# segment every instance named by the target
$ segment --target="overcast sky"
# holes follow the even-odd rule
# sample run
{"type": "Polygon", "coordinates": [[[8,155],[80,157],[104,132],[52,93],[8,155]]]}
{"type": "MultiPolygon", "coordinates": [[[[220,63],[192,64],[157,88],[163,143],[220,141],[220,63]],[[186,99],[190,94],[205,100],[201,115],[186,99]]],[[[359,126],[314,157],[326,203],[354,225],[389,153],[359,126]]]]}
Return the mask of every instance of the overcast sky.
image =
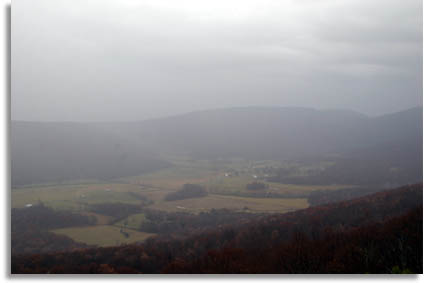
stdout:
{"type": "Polygon", "coordinates": [[[46,121],[94,121],[139,120],[204,109],[258,105],[263,106],[301,106],[321,109],[334,108],[352,109],[370,115],[378,115],[422,105],[422,0],[278,0],[274,1],[190,0],[14,0],[12,6],[12,119],[46,121]]]}

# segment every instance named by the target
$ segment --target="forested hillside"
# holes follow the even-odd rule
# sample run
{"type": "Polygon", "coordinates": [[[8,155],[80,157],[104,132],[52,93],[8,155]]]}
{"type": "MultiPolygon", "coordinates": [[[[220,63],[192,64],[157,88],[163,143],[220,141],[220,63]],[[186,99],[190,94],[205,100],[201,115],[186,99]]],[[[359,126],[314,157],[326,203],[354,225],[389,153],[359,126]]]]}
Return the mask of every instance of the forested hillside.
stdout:
{"type": "Polygon", "coordinates": [[[422,218],[422,184],[418,184],[378,193],[348,201],[310,208],[285,214],[278,214],[255,219],[247,223],[223,226],[192,235],[182,239],[165,238],[151,239],[140,245],[131,245],[108,248],[82,249],[76,251],[44,254],[12,256],[12,273],[422,273],[422,239],[423,235],[422,218]]]}

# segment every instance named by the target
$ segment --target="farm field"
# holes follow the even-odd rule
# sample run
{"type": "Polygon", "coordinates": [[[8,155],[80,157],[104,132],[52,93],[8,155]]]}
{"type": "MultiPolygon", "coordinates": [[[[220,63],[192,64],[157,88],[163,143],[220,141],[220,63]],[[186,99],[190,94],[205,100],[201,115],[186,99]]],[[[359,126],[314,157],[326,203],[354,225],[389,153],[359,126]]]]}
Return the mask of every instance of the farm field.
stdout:
{"type": "Polygon", "coordinates": [[[170,168],[164,169],[156,172],[143,175],[124,178],[120,179],[120,181],[127,182],[131,184],[135,184],[142,185],[148,187],[164,189],[169,190],[175,190],[179,188],[186,183],[200,183],[207,182],[208,180],[217,176],[221,173],[208,169],[209,168],[189,167],[175,166],[170,168]]]}
{"type": "Polygon", "coordinates": [[[286,195],[289,197],[296,195],[302,196],[302,195],[306,196],[313,191],[320,190],[335,190],[345,188],[350,188],[354,186],[348,185],[330,185],[326,186],[312,185],[302,185],[284,184],[272,182],[264,181],[258,179],[251,176],[237,176],[227,177],[224,175],[215,178],[211,178],[206,182],[202,183],[211,193],[227,195],[232,194],[238,194],[249,193],[250,191],[246,189],[246,184],[254,182],[259,181],[264,183],[268,185],[268,189],[264,190],[267,192],[281,194],[286,195]]]}
{"type": "MultiPolygon", "coordinates": [[[[154,235],[138,231],[142,223],[146,221],[144,209],[169,213],[182,212],[197,214],[201,212],[208,212],[214,209],[226,209],[237,212],[256,213],[283,213],[309,207],[308,197],[311,192],[319,190],[333,190],[353,187],[346,185],[313,186],[285,184],[270,182],[266,180],[268,170],[273,167],[288,166],[296,166],[292,164],[285,164],[275,161],[213,160],[193,160],[175,157],[171,160],[174,166],[146,174],[106,181],[79,183],[50,184],[29,186],[12,189],[12,208],[23,208],[40,203],[56,210],[63,210],[96,218],[94,226],[74,227],[52,230],[54,233],[68,236],[78,242],[101,246],[110,246],[141,241],[154,235]],[[165,197],[169,194],[180,190],[184,184],[195,184],[200,185],[209,193],[205,196],[166,201],[165,197]],[[266,184],[266,188],[259,191],[248,190],[246,185],[254,182],[260,182],[266,184]],[[125,204],[129,207],[127,211],[125,204]]],[[[325,166],[320,164],[316,166],[325,166]]]]}
{"type": "Polygon", "coordinates": [[[132,204],[136,204],[141,203],[139,199],[135,198],[133,193],[138,193],[141,191],[140,186],[130,184],[126,184],[108,183],[110,184],[100,183],[102,184],[64,185],[48,186],[44,187],[36,186],[32,188],[29,187],[21,189],[16,189],[12,190],[12,208],[21,208],[28,204],[35,204],[41,201],[46,205],[56,209],[61,209],[78,211],[83,209],[86,205],[113,201],[132,204]]]}
{"type": "Polygon", "coordinates": [[[303,198],[293,198],[289,199],[277,198],[276,199],[270,198],[257,198],[217,195],[210,195],[200,198],[193,198],[181,200],[169,201],[165,201],[149,206],[149,208],[170,212],[183,211],[194,213],[204,212],[213,209],[219,209],[223,208],[232,210],[250,212],[287,212],[308,207],[307,199],[303,198]]]}
{"type": "MultiPolygon", "coordinates": [[[[332,190],[353,187],[348,185],[312,186],[296,185],[268,182],[264,180],[264,174],[257,173],[264,168],[270,168],[280,166],[296,166],[292,164],[285,164],[274,161],[247,161],[238,159],[225,161],[221,160],[193,160],[181,157],[173,157],[169,159],[175,166],[143,175],[117,179],[109,183],[104,182],[80,184],[66,184],[29,186],[12,190],[12,208],[22,208],[29,204],[36,204],[40,202],[55,209],[68,210],[79,212],[87,212],[87,207],[93,204],[117,202],[136,205],[141,203],[140,198],[146,198],[153,203],[148,208],[171,211],[176,210],[178,206],[183,207],[187,210],[195,212],[216,208],[242,209],[247,206],[254,211],[280,211],[284,212],[289,210],[303,208],[307,206],[305,198],[313,191],[320,190],[332,190]],[[179,189],[186,183],[200,184],[206,188],[210,195],[205,198],[165,202],[164,197],[169,193],[179,189]],[[284,197],[279,199],[265,198],[254,198],[246,195],[253,192],[246,189],[246,185],[259,180],[269,186],[263,193],[274,193],[284,197]],[[189,202],[197,203],[189,206],[189,202]],[[234,172],[238,172],[237,176],[234,172]]],[[[100,223],[106,223],[106,220],[100,220],[100,223]]]]}
{"type": "Polygon", "coordinates": [[[139,214],[135,214],[131,215],[124,219],[115,223],[114,222],[114,226],[120,227],[124,227],[138,230],[142,222],[144,222],[146,219],[144,213],[137,213],[139,214]]]}
{"type": "Polygon", "coordinates": [[[109,225],[98,225],[96,226],[76,227],[52,230],[51,232],[61,235],[67,236],[73,239],[74,241],[84,243],[90,245],[95,245],[103,247],[120,245],[138,242],[141,242],[152,236],[156,235],[154,234],[136,231],[129,229],[121,228],[109,225]],[[122,232],[119,231],[122,229],[122,232]]]}

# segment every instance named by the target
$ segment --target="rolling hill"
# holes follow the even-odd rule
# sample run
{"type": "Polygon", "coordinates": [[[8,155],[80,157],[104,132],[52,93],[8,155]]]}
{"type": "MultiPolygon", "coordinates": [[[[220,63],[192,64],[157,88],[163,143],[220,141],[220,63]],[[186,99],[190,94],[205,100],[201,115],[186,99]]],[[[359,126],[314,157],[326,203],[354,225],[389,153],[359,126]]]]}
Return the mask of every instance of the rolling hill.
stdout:
{"type": "Polygon", "coordinates": [[[403,273],[422,273],[422,183],[374,194],[351,200],[309,208],[285,214],[270,215],[237,225],[225,225],[204,231],[182,239],[164,238],[151,239],[140,245],[129,245],[106,248],[91,248],[57,253],[12,256],[12,273],[189,273],[403,273]]]}
{"type": "Polygon", "coordinates": [[[321,111],[306,108],[264,107],[247,107],[194,112],[171,117],[137,122],[97,123],[47,122],[33,122],[11,121],[12,171],[12,184],[16,186],[28,184],[61,180],[92,178],[103,179],[134,175],[164,167],[170,164],[159,158],[159,154],[169,154],[190,156],[194,158],[210,159],[236,157],[255,160],[312,159],[333,159],[358,160],[360,164],[369,161],[382,163],[386,172],[392,168],[404,172],[400,182],[415,182],[422,179],[422,108],[415,108],[400,112],[376,117],[369,117],[352,111],[338,110],[321,111]]]}

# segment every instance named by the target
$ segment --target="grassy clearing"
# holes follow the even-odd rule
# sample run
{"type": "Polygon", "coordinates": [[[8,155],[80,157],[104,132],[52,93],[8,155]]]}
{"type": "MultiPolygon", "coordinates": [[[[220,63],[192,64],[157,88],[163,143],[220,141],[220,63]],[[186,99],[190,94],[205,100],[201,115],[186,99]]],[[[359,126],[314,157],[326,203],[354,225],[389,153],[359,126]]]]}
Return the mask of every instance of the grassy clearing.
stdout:
{"type": "Polygon", "coordinates": [[[336,190],[344,188],[349,188],[354,187],[351,185],[343,185],[345,184],[337,185],[339,184],[333,185],[328,185],[324,186],[322,185],[302,185],[284,184],[271,182],[267,182],[265,183],[269,184],[270,190],[273,190],[280,193],[302,192],[307,193],[318,190],[336,190]]]}
{"type": "Polygon", "coordinates": [[[123,179],[121,180],[135,184],[146,185],[144,186],[172,190],[176,190],[186,183],[201,183],[206,181],[213,176],[217,175],[217,172],[207,169],[199,167],[172,167],[152,173],[140,176],[136,176],[123,179]]]}
{"type": "MultiPolygon", "coordinates": [[[[267,182],[269,186],[266,192],[288,197],[288,199],[256,198],[243,197],[253,192],[246,189],[246,185],[254,181],[264,182],[259,176],[262,168],[285,166],[285,164],[275,161],[248,161],[240,159],[218,160],[193,160],[183,157],[170,157],[170,161],[176,166],[139,176],[118,179],[115,183],[101,183],[69,184],[38,186],[12,190],[12,207],[24,207],[28,203],[35,204],[41,201],[46,205],[56,209],[77,211],[82,213],[86,210],[88,205],[109,202],[118,202],[130,204],[138,204],[142,201],[137,197],[138,195],[146,197],[154,202],[149,208],[172,211],[188,210],[194,212],[208,210],[214,208],[226,208],[240,210],[247,206],[251,211],[287,211],[307,207],[306,199],[309,193],[316,190],[332,190],[353,187],[348,185],[314,186],[295,185],[267,182]],[[164,196],[181,188],[186,183],[200,184],[206,187],[210,195],[204,198],[196,198],[174,202],[164,202],[164,196]],[[225,176],[229,171],[238,172],[238,175],[225,176]],[[258,174],[257,178],[253,177],[258,174]]],[[[107,224],[109,220],[96,215],[99,224],[107,224]]],[[[312,165],[319,167],[329,166],[329,164],[318,163],[312,165]]],[[[301,166],[301,164],[290,163],[286,166],[301,166]]],[[[133,226],[139,220],[134,220],[133,226]]]]}
{"type": "Polygon", "coordinates": [[[128,238],[122,233],[120,231],[121,228],[113,226],[107,225],[100,225],[98,226],[76,227],[52,230],[51,232],[58,234],[67,236],[71,238],[75,241],[80,242],[91,245],[102,246],[100,247],[114,246],[122,244],[126,244],[138,242],[141,242],[152,236],[156,235],[154,234],[136,231],[129,229],[121,229],[128,234],[128,238]]]}
{"type": "MultiPolygon", "coordinates": [[[[112,217],[87,211],[88,206],[94,204],[117,202],[136,205],[142,202],[140,195],[154,201],[148,208],[170,212],[184,212],[197,213],[214,209],[226,208],[231,210],[258,213],[283,213],[309,207],[306,196],[311,192],[317,190],[332,190],[351,187],[344,185],[322,186],[303,186],[266,182],[269,186],[266,191],[273,193],[287,196],[291,198],[260,198],[237,196],[246,193],[253,193],[246,189],[246,185],[254,181],[262,181],[260,175],[266,172],[260,168],[271,167],[280,167],[281,163],[273,161],[262,161],[254,162],[242,160],[200,160],[196,161],[185,158],[176,158],[172,161],[176,166],[144,175],[119,179],[114,183],[105,183],[53,184],[30,186],[12,190],[12,208],[21,208],[28,204],[34,204],[41,202],[50,207],[60,210],[68,210],[96,217],[96,226],[76,227],[52,230],[52,232],[68,236],[76,241],[92,245],[104,246],[112,246],[143,241],[154,234],[136,231],[146,219],[143,213],[133,214],[111,226],[112,217]],[[204,185],[210,193],[206,197],[169,201],[163,201],[166,195],[179,189],[186,183],[199,184],[204,185]],[[258,174],[258,178],[253,177],[258,174]]],[[[305,167],[306,172],[312,168],[305,167]]]]}
{"type": "Polygon", "coordinates": [[[124,227],[132,229],[138,229],[140,226],[142,222],[146,221],[145,215],[142,213],[138,213],[140,214],[135,214],[131,215],[125,219],[122,220],[118,222],[114,223],[114,226],[120,227],[124,227]]]}
{"type": "Polygon", "coordinates": [[[106,202],[120,202],[132,204],[138,204],[140,201],[129,193],[139,193],[143,190],[138,185],[126,184],[118,184],[112,183],[110,184],[97,184],[53,186],[40,187],[12,190],[12,208],[21,208],[30,203],[34,204],[40,201],[46,205],[56,209],[80,211],[78,210],[83,210],[84,204],[92,204],[106,202]]]}
{"type": "Polygon", "coordinates": [[[203,183],[211,193],[227,195],[232,194],[249,193],[253,193],[246,189],[246,185],[250,183],[255,181],[259,181],[268,184],[269,188],[265,191],[281,194],[304,194],[307,196],[310,192],[318,190],[334,190],[344,188],[349,188],[353,186],[347,185],[331,185],[327,186],[305,185],[298,185],[286,184],[262,181],[255,178],[251,175],[235,176],[228,177],[221,175],[214,178],[210,178],[208,181],[203,183]]]}

